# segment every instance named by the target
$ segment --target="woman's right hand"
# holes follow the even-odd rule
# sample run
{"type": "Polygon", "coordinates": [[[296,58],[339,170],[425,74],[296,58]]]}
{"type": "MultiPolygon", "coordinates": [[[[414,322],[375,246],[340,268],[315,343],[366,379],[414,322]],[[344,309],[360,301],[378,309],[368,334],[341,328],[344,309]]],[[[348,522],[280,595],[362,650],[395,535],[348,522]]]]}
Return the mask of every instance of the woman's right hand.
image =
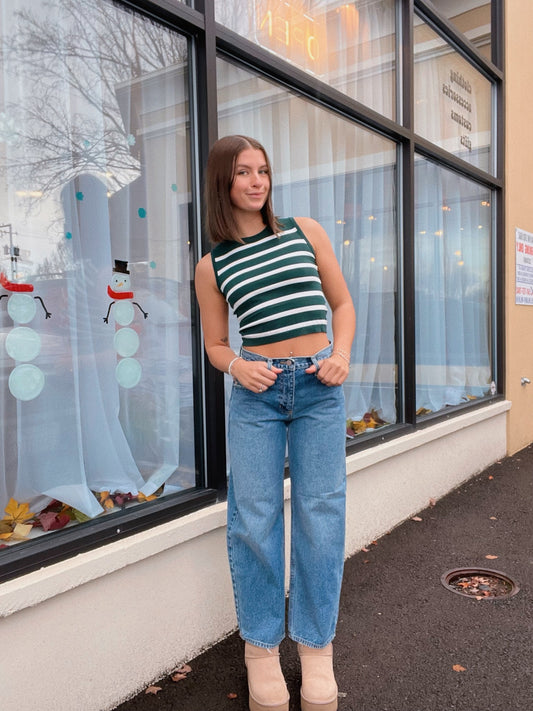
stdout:
{"type": "Polygon", "coordinates": [[[232,377],[238,381],[240,385],[255,393],[260,393],[266,391],[269,387],[273,385],[282,369],[273,366],[269,369],[266,361],[246,360],[240,357],[234,361],[231,370],[232,377]]]}

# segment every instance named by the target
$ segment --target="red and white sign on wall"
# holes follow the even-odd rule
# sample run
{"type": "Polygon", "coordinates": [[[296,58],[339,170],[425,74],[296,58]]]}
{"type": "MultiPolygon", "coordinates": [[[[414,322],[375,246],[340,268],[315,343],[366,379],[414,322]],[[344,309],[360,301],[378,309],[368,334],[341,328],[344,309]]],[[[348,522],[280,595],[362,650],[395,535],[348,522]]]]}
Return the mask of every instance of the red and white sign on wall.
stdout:
{"type": "Polygon", "coordinates": [[[533,305],[533,234],[520,229],[516,228],[515,232],[516,238],[516,267],[515,290],[515,303],[522,305],[533,305]]]}

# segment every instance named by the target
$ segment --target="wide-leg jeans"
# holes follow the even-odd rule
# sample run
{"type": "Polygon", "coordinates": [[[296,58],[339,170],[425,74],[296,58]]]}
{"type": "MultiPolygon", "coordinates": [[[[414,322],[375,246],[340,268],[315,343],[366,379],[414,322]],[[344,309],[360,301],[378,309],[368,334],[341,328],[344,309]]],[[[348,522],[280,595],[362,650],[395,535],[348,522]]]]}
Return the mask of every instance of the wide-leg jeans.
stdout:
{"type": "Polygon", "coordinates": [[[264,360],[282,370],[275,383],[264,392],[255,394],[235,381],[230,399],[228,436],[231,462],[229,478],[227,544],[239,629],[243,639],[257,646],[276,647],[285,636],[284,468],[287,450],[291,483],[291,542],[288,633],[294,641],[316,648],[325,647],[334,637],[337,620],[344,561],[346,472],[344,394],[341,386],[327,387],[313,374],[305,373],[307,368],[330,355],[331,346],[310,357],[270,359],[243,349],[240,354],[246,359],[264,360]]]}

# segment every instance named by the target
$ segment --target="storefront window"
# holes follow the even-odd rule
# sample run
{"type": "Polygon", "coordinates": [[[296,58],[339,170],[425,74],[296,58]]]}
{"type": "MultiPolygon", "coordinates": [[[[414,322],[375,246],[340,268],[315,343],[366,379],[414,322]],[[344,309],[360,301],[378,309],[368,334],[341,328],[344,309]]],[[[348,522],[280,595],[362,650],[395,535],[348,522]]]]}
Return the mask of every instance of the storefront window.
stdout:
{"type": "Polygon", "coordinates": [[[415,117],[415,132],[470,164],[488,172],[494,172],[491,147],[492,141],[492,120],[491,83],[432,29],[417,17],[414,30],[415,44],[414,83],[415,117]]]}
{"type": "Polygon", "coordinates": [[[396,71],[395,0],[354,0],[347,2],[334,0],[215,0],[216,20],[225,26],[322,80],[342,92],[390,118],[395,118],[395,75],[396,71]]]}
{"type": "Polygon", "coordinates": [[[486,0],[432,0],[433,5],[442,14],[477,47],[479,51],[486,59],[491,60],[491,2],[486,0]]]}
{"type": "MultiPolygon", "coordinates": [[[[265,147],[272,160],[274,176],[274,210],[280,216],[310,216],[316,219],[328,232],[352,295],[357,313],[357,331],[352,352],[352,367],[345,388],[350,438],[370,429],[395,423],[397,418],[396,395],[397,373],[395,339],[395,315],[397,258],[396,199],[396,147],[394,143],[286,90],[228,62],[219,59],[217,67],[219,122],[219,135],[244,134],[257,138],[265,147]]],[[[239,348],[237,329],[233,325],[231,339],[233,348],[239,348]]]]}
{"type": "Polygon", "coordinates": [[[182,37],[107,0],[6,0],[0,9],[0,367],[0,545],[7,545],[157,497],[180,492],[196,485],[193,420],[191,321],[190,155],[187,41],[182,37]]]}
{"type": "Polygon", "coordinates": [[[491,193],[489,189],[420,157],[416,162],[415,175],[416,202],[415,213],[416,365],[417,408],[419,416],[478,399],[491,393],[492,367],[491,328],[491,231],[492,216],[491,193]]]}

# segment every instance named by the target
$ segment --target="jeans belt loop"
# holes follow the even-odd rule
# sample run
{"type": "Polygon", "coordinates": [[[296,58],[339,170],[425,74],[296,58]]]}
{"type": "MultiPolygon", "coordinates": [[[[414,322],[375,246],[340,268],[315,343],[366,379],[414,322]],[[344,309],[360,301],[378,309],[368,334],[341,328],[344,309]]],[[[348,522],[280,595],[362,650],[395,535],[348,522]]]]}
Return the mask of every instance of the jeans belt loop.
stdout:
{"type": "Polygon", "coordinates": [[[311,356],[311,360],[313,364],[316,368],[316,372],[318,372],[320,368],[318,360],[315,356],[311,356]]]}

